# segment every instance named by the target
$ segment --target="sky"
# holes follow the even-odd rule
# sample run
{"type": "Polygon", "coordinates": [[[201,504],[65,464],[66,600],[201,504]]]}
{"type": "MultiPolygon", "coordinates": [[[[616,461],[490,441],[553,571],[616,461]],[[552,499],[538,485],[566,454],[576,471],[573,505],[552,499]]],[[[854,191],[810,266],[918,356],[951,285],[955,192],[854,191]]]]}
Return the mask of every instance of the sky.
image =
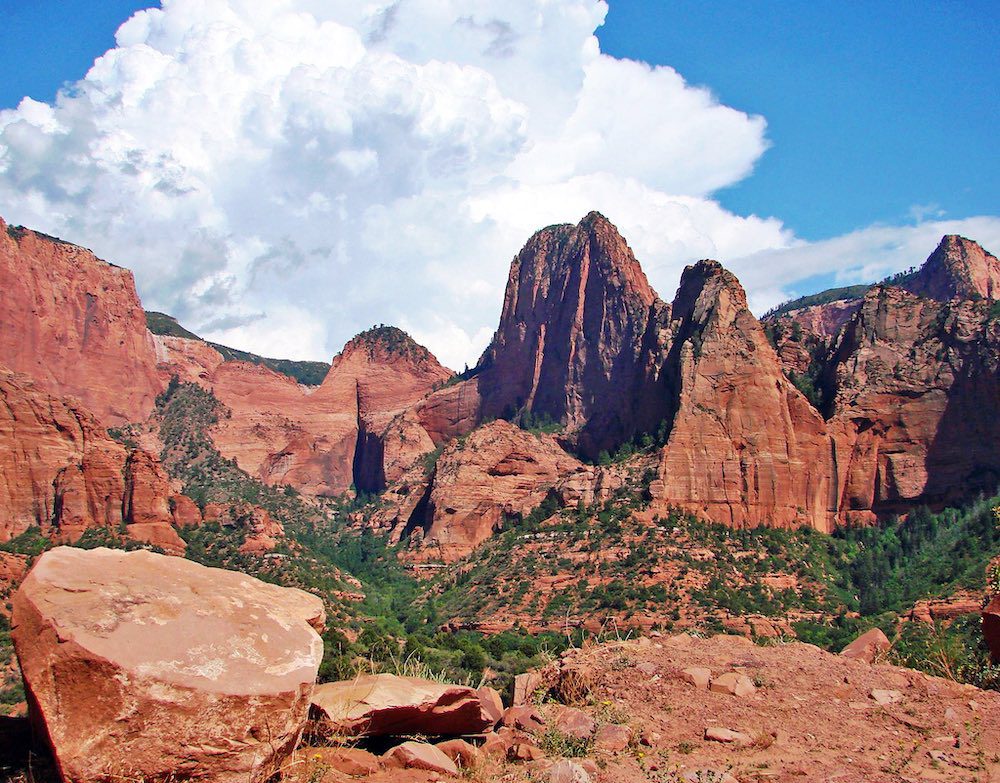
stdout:
{"type": "Polygon", "coordinates": [[[133,269],[146,308],[164,310],[207,338],[267,355],[328,360],[354,334],[375,323],[400,324],[452,368],[475,363],[496,327],[510,260],[535,229],[599,209],[620,227],[660,295],[670,300],[685,263],[715,257],[738,274],[757,313],[791,296],[835,285],[875,280],[923,261],[944,233],[962,233],[996,252],[1000,244],[1000,166],[995,139],[1000,111],[1000,71],[994,54],[999,15],[995,2],[748,3],[645,0],[468,0],[165,0],[163,6],[126,0],[0,0],[0,216],[91,248],[101,257],[133,269]]]}

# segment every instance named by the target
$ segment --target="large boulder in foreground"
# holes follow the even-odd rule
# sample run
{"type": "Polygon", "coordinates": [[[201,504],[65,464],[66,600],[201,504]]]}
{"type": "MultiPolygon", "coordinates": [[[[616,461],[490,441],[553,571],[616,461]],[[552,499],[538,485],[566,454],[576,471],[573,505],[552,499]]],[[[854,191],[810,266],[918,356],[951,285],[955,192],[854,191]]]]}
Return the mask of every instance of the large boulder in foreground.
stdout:
{"type": "Polygon", "coordinates": [[[360,676],[353,680],[321,684],[315,688],[312,701],[313,718],[328,723],[332,732],[353,736],[381,736],[419,734],[428,735],[462,735],[480,733],[495,723],[473,688],[387,674],[360,676]]]}
{"type": "Polygon", "coordinates": [[[268,584],[248,576],[144,551],[84,550],[62,547],[43,553],[13,598],[13,640],[28,692],[29,712],[37,734],[49,742],[64,781],[159,780],[195,777],[226,783],[263,781],[291,753],[303,729],[323,647],[318,632],[325,619],[321,600],[304,592],[268,584]]]}

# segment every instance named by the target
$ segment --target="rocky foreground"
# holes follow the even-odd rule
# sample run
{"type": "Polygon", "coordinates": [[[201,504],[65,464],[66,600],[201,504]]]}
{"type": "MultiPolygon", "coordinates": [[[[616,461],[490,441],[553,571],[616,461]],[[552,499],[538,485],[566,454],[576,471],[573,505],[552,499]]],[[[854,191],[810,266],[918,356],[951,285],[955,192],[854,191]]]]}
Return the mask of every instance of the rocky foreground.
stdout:
{"type": "Polygon", "coordinates": [[[757,646],[739,636],[658,635],[570,649],[542,669],[517,678],[511,699],[492,691],[386,674],[314,686],[322,651],[316,630],[324,623],[322,604],[314,595],[149,552],[57,548],[41,556],[13,598],[13,635],[29,698],[29,719],[0,722],[0,771],[7,765],[8,779],[106,783],[115,780],[287,781],[291,783],[429,781],[464,775],[484,780],[566,783],[654,781],[1000,781],[1000,694],[878,662],[890,643],[876,630],[836,656],[802,643],[757,646]]]}

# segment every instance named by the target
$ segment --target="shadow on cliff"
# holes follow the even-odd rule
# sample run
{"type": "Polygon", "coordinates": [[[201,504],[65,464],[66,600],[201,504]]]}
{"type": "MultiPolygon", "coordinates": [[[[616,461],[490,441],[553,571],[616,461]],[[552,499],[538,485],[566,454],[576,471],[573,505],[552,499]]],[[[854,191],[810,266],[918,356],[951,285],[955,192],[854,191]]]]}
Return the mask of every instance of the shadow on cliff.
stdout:
{"type": "Polygon", "coordinates": [[[947,404],[927,453],[926,466],[928,477],[921,500],[933,506],[941,506],[963,501],[976,492],[994,493],[1000,486],[1000,378],[996,372],[988,370],[969,373],[968,362],[949,390],[947,404]]]}

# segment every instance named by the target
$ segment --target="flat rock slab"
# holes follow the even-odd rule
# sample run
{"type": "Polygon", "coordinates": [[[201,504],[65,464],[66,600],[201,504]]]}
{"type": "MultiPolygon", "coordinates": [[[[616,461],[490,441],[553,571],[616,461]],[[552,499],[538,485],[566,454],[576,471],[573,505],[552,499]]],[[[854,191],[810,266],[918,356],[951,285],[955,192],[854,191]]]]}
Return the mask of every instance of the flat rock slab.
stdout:
{"type": "Polygon", "coordinates": [[[745,675],[735,672],[729,672],[711,680],[710,691],[741,697],[751,696],[757,691],[751,679],[745,675]]]}
{"type": "Polygon", "coordinates": [[[306,722],[309,701],[324,646],[318,634],[326,617],[320,599],[305,592],[264,583],[251,577],[145,551],[87,550],[59,547],[42,555],[13,598],[13,640],[29,694],[30,716],[37,732],[48,740],[63,778],[77,783],[135,777],[185,776],[194,774],[224,783],[262,780],[292,751],[306,722]]]}
{"type": "Polygon", "coordinates": [[[711,682],[711,670],[704,667],[689,667],[682,670],[680,674],[681,679],[691,684],[700,689],[707,690],[711,682]]]}
{"type": "Polygon", "coordinates": [[[434,735],[463,735],[480,733],[492,726],[493,721],[473,688],[387,674],[360,676],[354,680],[320,684],[314,691],[311,708],[314,719],[327,722],[331,731],[351,736],[382,736],[415,734],[434,735]]]}

